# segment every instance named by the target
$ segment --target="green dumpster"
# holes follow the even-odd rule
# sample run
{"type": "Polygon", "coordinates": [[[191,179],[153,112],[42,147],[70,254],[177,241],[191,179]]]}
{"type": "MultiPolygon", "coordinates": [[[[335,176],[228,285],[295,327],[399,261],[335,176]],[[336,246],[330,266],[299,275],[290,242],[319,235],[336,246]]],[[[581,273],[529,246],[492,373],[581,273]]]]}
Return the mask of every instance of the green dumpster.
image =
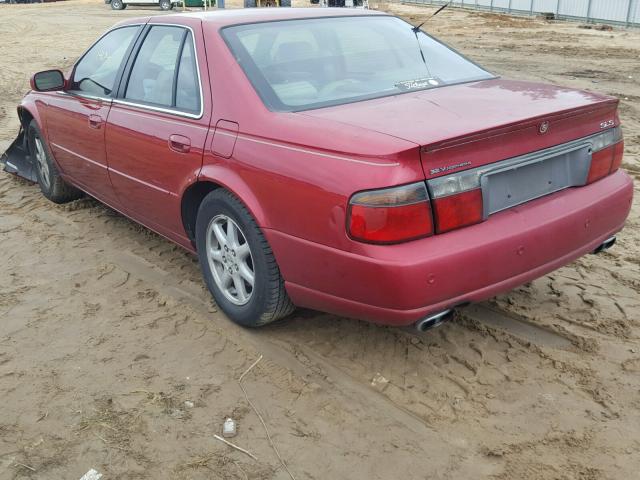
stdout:
{"type": "MultiPolygon", "coordinates": [[[[185,0],[185,6],[188,7],[204,7],[204,1],[202,0],[185,0]]],[[[211,3],[207,2],[207,6],[215,6],[215,0],[211,0],[211,3]]],[[[182,6],[182,2],[178,2],[178,6],[182,6]]]]}

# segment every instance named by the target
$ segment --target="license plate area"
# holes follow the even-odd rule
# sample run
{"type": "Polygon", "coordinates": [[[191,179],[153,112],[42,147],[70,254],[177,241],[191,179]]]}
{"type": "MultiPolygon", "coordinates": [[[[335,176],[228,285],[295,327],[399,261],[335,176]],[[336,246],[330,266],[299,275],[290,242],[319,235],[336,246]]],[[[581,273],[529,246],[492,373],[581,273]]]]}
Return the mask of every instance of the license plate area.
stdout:
{"type": "Polygon", "coordinates": [[[492,214],[552,193],[571,187],[585,185],[591,161],[591,145],[583,145],[566,151],[556,152],[551,155],[534,157],[485,171],[481,174],[480,181],[483,197],[483,213],[485,219],[492,214]]]}

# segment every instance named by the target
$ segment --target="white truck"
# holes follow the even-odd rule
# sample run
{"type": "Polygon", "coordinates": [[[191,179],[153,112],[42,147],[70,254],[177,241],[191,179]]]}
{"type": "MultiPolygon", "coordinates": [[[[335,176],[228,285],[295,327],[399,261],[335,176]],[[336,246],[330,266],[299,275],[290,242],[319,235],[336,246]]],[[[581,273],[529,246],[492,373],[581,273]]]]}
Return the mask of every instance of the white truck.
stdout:
{"type": "Polygon", "coordinates": [[[129,5],[139,5],[143,6],[150,5],[157,5],[162,10],[166,11],[170,10],[177,4],[182,4],[181,0],[180,1],[172,0],[130,0],[105,0],[105,4],[110,4],[113,10],[121,10],[125,9],[129,5]]]}

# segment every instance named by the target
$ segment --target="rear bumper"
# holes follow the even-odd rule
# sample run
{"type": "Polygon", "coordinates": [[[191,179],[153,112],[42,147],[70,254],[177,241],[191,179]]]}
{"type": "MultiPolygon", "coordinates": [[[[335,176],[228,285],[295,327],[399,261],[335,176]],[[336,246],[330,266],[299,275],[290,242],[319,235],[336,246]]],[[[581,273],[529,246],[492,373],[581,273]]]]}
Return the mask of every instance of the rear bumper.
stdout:
{"type": "Polygon", "coordinates": [[[355,244],[356,253],[336,249],[271,230],[265,231],[286,282],[287,291],[295,305],[390,325],[407,325],[431,313],[463,303],[484,300],[541,276],[562,266],[591,251],[622,228],[630,210],[633,193],[632,180],[621,170],[586,187],[567,189],[493,215],[485,222],[448,233],[398,245],[382,246],[355,244]]]}

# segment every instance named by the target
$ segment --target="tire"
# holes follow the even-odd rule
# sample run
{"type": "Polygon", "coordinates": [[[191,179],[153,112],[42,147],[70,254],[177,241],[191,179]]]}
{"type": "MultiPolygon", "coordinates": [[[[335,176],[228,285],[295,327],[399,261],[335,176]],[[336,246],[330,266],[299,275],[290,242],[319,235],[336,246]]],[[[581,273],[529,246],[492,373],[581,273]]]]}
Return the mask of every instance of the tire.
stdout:
{"type": "Polygon", "coordinates": [[[244,0],[244,8],[254,8],[258,5],[257,4],[256,0],[244,0]]]}
{"type": "Polygon", "coordinates": [[[38,183],[42,192],[45,197],[55,203],[60,204],[75,200],[82,197],[83,193],[79,190],[65,182],[61,177],[42,134],[35,120],[31,120],[27,130],[29,151],[36,173],[38,183]]]}
{"type": "Polygon", "coordinates": [[[196,245],[200,264],[205,281],[217,304],[232,321],[246,327],[260,327],[289,315],[295,309],[286,292],[283,279],[270,246],[250,213],[241,201],[225,189],[217,189],[207,195],[199,206],[196,223],[196,245]],[[231,227],[237,229],[235,239],[226,237],[231,227]],[[253,285],[247,280],[246,271],[253,273],[253,285]],[[216,228],[227,241],[220,243],[216,228]],[[230,271],[234,272],[233,276],[229,275],[230,271]]]}
{"type": "Polygon", "coordinates": [[[114,10],[123,10],[125,7],[123,0],[112,0],[111,3],[111,8],[114,10]]]}
{"type": "Polygon", "coordinates": [[[160,0],[159,5],[161,10],[166,11],[168,11],[172,9],[173,7],[171,0],[160,0]]]}

